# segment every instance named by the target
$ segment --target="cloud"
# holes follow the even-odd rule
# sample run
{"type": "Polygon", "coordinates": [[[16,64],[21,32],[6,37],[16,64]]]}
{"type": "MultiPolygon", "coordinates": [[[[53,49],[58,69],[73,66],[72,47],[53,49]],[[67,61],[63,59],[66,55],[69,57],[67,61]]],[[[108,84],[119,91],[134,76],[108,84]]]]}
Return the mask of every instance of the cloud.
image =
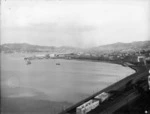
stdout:
{"type": "Polygon", "coordinates": [[[128,1],[116,1],[118,0],[106,1],[101,0],[99,1],[65,1],[40,1],[32,0],[23,1],[16,0],[12,1],[2,2],[2,43],[13,42],[24,42],[42,45],[51,45],[60,46],[65,45],[69,46],[86,47],[98,46],[98,45],[117,42],[127,42],[139,40],[144,40],[148,38],[148,14],[149,10],[148,1],[145,0],[144,2],[139,0],[138,2],[134,0],[128,1]]]}

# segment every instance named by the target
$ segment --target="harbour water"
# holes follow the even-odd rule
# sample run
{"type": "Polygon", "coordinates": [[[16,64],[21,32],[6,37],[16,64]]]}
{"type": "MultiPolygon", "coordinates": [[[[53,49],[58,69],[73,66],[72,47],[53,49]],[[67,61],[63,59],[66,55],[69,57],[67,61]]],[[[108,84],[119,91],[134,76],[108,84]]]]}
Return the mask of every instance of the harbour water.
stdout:
{"type": "Polygon", "coordinates": [[[75,103],[102,89],[119,80],[133,73],[134,71],[128,67],[124,67],[120,65],[113,64],[100,62],[83,61],[71,60],[52,59],[44,60],[33,60],[31,65],[26,65],[25,60],[24,62],[23,57],[15,55],[2,55],[1,58],[1,77],[2,88],[2,96],[9,97],[35,97],[39,99],[45,99],[53,101],[65,101],[73,103],[75,103]],[[56,65],[56,63],[60,63],[60,65],[56,65]]]}

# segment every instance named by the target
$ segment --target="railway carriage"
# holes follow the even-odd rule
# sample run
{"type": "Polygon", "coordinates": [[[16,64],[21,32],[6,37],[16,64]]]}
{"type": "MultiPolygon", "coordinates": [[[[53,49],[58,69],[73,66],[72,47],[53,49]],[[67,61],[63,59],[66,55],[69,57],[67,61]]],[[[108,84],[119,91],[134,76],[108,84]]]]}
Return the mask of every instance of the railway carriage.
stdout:
{"type": "Polygon", "coordinates": [[[96,96],[95,99],[100,100],[101,103],[108,99],[110,95],[109,93],[103,92],[102,93],[96,96]]]}
{"type": "Polygon", "coordinates": [[[97,100],[89,100],[89,101],[83,104],[76,108],[76,114],[85,114],[96,108],[98,105],[99,107],[99,101],[97,100]]]}

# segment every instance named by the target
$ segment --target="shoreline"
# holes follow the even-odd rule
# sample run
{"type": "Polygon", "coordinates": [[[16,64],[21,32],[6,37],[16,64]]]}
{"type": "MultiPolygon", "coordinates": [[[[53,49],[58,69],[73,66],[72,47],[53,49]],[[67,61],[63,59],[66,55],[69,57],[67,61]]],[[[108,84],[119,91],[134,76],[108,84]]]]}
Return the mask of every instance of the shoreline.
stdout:
{"type": "MultiPolygon", "coordinates": [[[[113,61],[101,60],[97,60],[83,59],[71,59],[73,60],[82,61],[86,61],[97,62],[108,63],[120,65],[124,67],[128,67],[132,69],[136,72],[138,72],[138,71],[139,67],[138,69],[136,65],[136,67],[132,66],[128,66],[130,65],[126,66],[123,64],[126,62],[113,61]]],[[[129,61],[128,63],[130,63],[129,61]]]]}
{"type": "MultiPolygon", "coordinates": [[[[121,61],[113,60],[115,61],[111,60],[103,60],[89,59],[84,59],[74,58],[70,59],[60,58],[54,58],[54,61],[56,59],[69,60],[85,61],[98,62],[108,63],[121,65],[124,66],[125,66],[124,63],[126,62],[121,61]]],[[[0,54],[6,55],[11,55],[9,56],[16,55],[20,55],[17,57],[20,57],[24,59],[24,57],[26,53],[2,53],[0,54]]],[[[131,68],[133,67],[127,66],[128,67],[129,67],[134,70],[136,69],[131,68]]],[[[35,59],[36,60],[43,60],[41,59],[35,59]]],[[[45,60],[51,59],[51,58],[49,58],[45,60]]],[[[33,53],[32,52],[32,54],[33,54],[33,53]]],[[[1,55],[1,56],[2,56],[3,55],[1,55]]],[[[31,61],[32,61],[32,60],[31,59],[31,61]]],[[[129,61],[129,63],[130,63],[130,62],[129,61]]],[[[34,60],[34,59],[33,59],[33,60],[34,60]]],[[[52,59],[52,60],[53,60],[53,59],[52,59]]]]}
{"type": "Polygon", "coordinates": [[[122,79],[117,82],[116,82],[109,86],[95,93],[89,97],[85,99],[84,99],[81,101],[75,104],[68,108],[64,111],[58,114],[64,114],[69,112],[73,110],[75,110],[75,109],[78,105],[82,104],[95,96],[103,92],[108,92],[115,89],[115,90],[119,90],[123,88],[124,82],[126,80],[133,80],[136,75],[139,75],[140,77],[147,74],[148,72],[148,71],[145,67],[141,66],[141,67],[134,65],[136,66],[129,66],[130,68],[136,71],[136,72],[122,79]]]}

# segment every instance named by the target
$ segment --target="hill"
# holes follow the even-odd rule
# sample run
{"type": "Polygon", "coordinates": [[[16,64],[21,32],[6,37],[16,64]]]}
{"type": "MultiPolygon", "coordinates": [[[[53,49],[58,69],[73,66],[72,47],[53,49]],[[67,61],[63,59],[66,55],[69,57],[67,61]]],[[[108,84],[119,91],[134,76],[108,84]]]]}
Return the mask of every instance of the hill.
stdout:
{"type": "Polygon", "coordinates": [[[101,52],[107,52],[105,51],[110,52],[119,52],[117,51],[121,52],[119,51],[126,52],[135,52],[143,50],[150,50],[150,41],[137,41],[139,42],[125,43],[119,43],[121,42],[107,45],[102,45],[104,46],[95,47],[88,50],[91,52],[96,52],[94,53],[98,52],[96,53],[101,52]]]}
{"type": "Polygon", "coordinates": [[[69,47],[64,47],[66,46],[61,47],[49,46],[45,46],[33,45],[25,43],[10,43],[6,44],[2,44],[0,47],[1,51],[5,52],[6,53],[21,52],[31,52],[29,53],[36,52],[57,52],[62,53],[73,52],[77,52],[78,50],[77,48],[69,47]]]}
{"type": "Polygon", "coordinates": [[[109,52],[119,51],[128,52],[133,52],[143,50],[150,50],[150,41],[137,41],[139,42],[125,43],[117,43],[105,45],[100,46],[86,49],[77,48],[73,47],[65,46],[60,47],[50,46],[45,46],[33,45],[25,43],[12,43],[4,44],[0,45],[0,50],[6,53],[21,52],[31,52],[29,53],[36,52],[53,52],[58,53],[56,52],[61,53],[74,53],[72,52],[76,53],[80,52],[93,53],[98,54],[96,53],[109,52]]]}

